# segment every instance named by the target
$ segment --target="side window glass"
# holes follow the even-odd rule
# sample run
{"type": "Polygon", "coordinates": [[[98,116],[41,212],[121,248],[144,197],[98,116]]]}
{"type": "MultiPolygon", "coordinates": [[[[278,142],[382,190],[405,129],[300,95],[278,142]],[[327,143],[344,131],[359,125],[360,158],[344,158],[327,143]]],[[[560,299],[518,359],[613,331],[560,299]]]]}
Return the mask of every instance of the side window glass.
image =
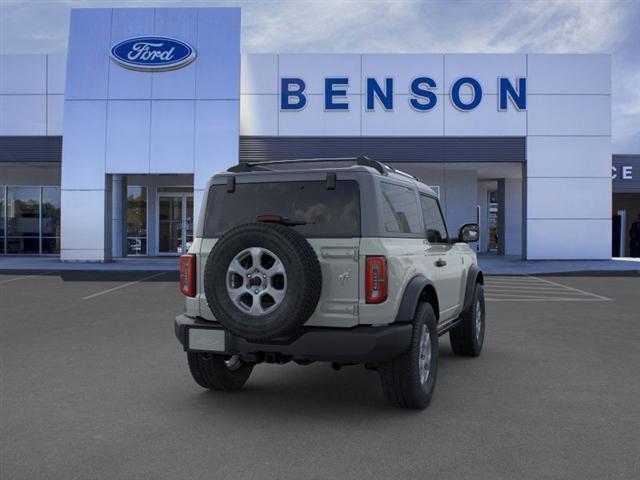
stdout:
{"type": "Polygon", "coordinates": [[[383,211],[385,228],[387,232],[396,233],[417,234],[421,233],[420,228],[419,209],[417,203],[415,191],[407,187],[386,183],[381,183],[383,202],[383,211]]]}
{"type": "Polygon", "coordinates": [[[426,231],[427,240],[431,243],[442,243],[448,241],[448,236],[444,220],[440,208],[436,199],[424,195],[420,195],[420,200],[426,231]]]}

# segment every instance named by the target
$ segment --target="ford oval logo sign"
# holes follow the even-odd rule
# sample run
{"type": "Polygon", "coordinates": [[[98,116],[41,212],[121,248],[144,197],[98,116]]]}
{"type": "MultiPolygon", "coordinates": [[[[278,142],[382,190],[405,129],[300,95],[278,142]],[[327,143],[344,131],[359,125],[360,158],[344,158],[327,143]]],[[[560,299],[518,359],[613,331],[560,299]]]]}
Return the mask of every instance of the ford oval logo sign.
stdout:
{"type": "Polygon", "coordinates": [[[124,40],[113,46],[110,53],[113,61],[125,68],[140,71],[163,71],[179,69],[191,63],[196,57],[196,50],[185,42],[175,39],[164,37],[137,37],[124,40]]]}

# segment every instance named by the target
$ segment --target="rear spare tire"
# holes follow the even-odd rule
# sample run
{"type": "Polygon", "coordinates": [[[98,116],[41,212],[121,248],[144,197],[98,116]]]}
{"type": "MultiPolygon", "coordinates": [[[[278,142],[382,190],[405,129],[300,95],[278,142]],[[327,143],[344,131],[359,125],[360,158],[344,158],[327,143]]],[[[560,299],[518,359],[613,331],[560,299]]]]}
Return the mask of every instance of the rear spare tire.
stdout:
{"type": "Polygon", "coordinates": [[[204,275],[204,288],[207,301],[216,319],[232,333],[250,341],[264,341],[292,333],[306,322],[316,308],[322,290],[322,276],[319,262],[312,247],[307,240],[291,228],[279,224],[267,223],[251,223],[238,226],[225,233],[218,241],[207,259],[204,275]]]}

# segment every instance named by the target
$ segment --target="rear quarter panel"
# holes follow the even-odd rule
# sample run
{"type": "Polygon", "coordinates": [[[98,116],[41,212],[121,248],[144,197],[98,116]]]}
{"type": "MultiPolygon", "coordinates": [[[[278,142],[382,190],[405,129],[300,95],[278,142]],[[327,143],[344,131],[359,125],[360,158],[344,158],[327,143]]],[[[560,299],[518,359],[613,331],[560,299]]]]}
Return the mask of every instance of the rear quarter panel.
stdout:
{"type": "Polygon", "coordinates": [[[192,246],[193,253],[197,255],[197,292],[196,300],[199,309],[197,317],[198,316],[208,320],[216,320],[208,305],[207,302],[204,290],[204,273],[206,264],[209,254],[217,242],[217,239],[207,238],[201,238],[196,240],[192,246]]]}
{"type": "Polygon", "coordinates": [[[320,263],[322,274],[322,292],[317,306],[314,312],[304,325],[310,326],[341,327],[352,327],[359,324],[359,295],[362,279],[359,255],[360,239],[356,238],[332,239],[322,239],[307,239],[313,248],[320,263]]]}
{"type": "Polygon", "coordinates": [[[386,257],[388,274],[388,297],[386,301],[379,304],[366,304],[365,281],[361,281],[360,296],[360,324],[377,325],[382,325],[394,322],[406,287],[411,279],[418,274],[428,277],[429,273],[425,272],[423,267],[425,259],[423,239],[414,238],[372,238],[361,239],[360,260],[360,270],[364,276],[367,255],[381,255],[386,257]]]}

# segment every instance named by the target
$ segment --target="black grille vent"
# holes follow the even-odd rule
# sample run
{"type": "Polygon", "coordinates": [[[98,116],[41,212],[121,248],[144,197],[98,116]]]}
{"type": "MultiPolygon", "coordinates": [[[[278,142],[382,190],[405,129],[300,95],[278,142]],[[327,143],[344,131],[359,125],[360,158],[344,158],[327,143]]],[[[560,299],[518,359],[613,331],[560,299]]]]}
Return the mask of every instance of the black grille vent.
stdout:
{"type": "Polygon", "coordinates": [[[61,162],[62,156],[62,136],[4,136],[0,138],[0,162],[61,162]]]}
{"type": "Polygon", "coordinates": [[[266,161],[321,157],[346,157],[363,155],[384,163],[405,162],[464,162],[525,162],[525,137],[282,137],[240,136],[240,162],[255,161],[266,161]]]}

